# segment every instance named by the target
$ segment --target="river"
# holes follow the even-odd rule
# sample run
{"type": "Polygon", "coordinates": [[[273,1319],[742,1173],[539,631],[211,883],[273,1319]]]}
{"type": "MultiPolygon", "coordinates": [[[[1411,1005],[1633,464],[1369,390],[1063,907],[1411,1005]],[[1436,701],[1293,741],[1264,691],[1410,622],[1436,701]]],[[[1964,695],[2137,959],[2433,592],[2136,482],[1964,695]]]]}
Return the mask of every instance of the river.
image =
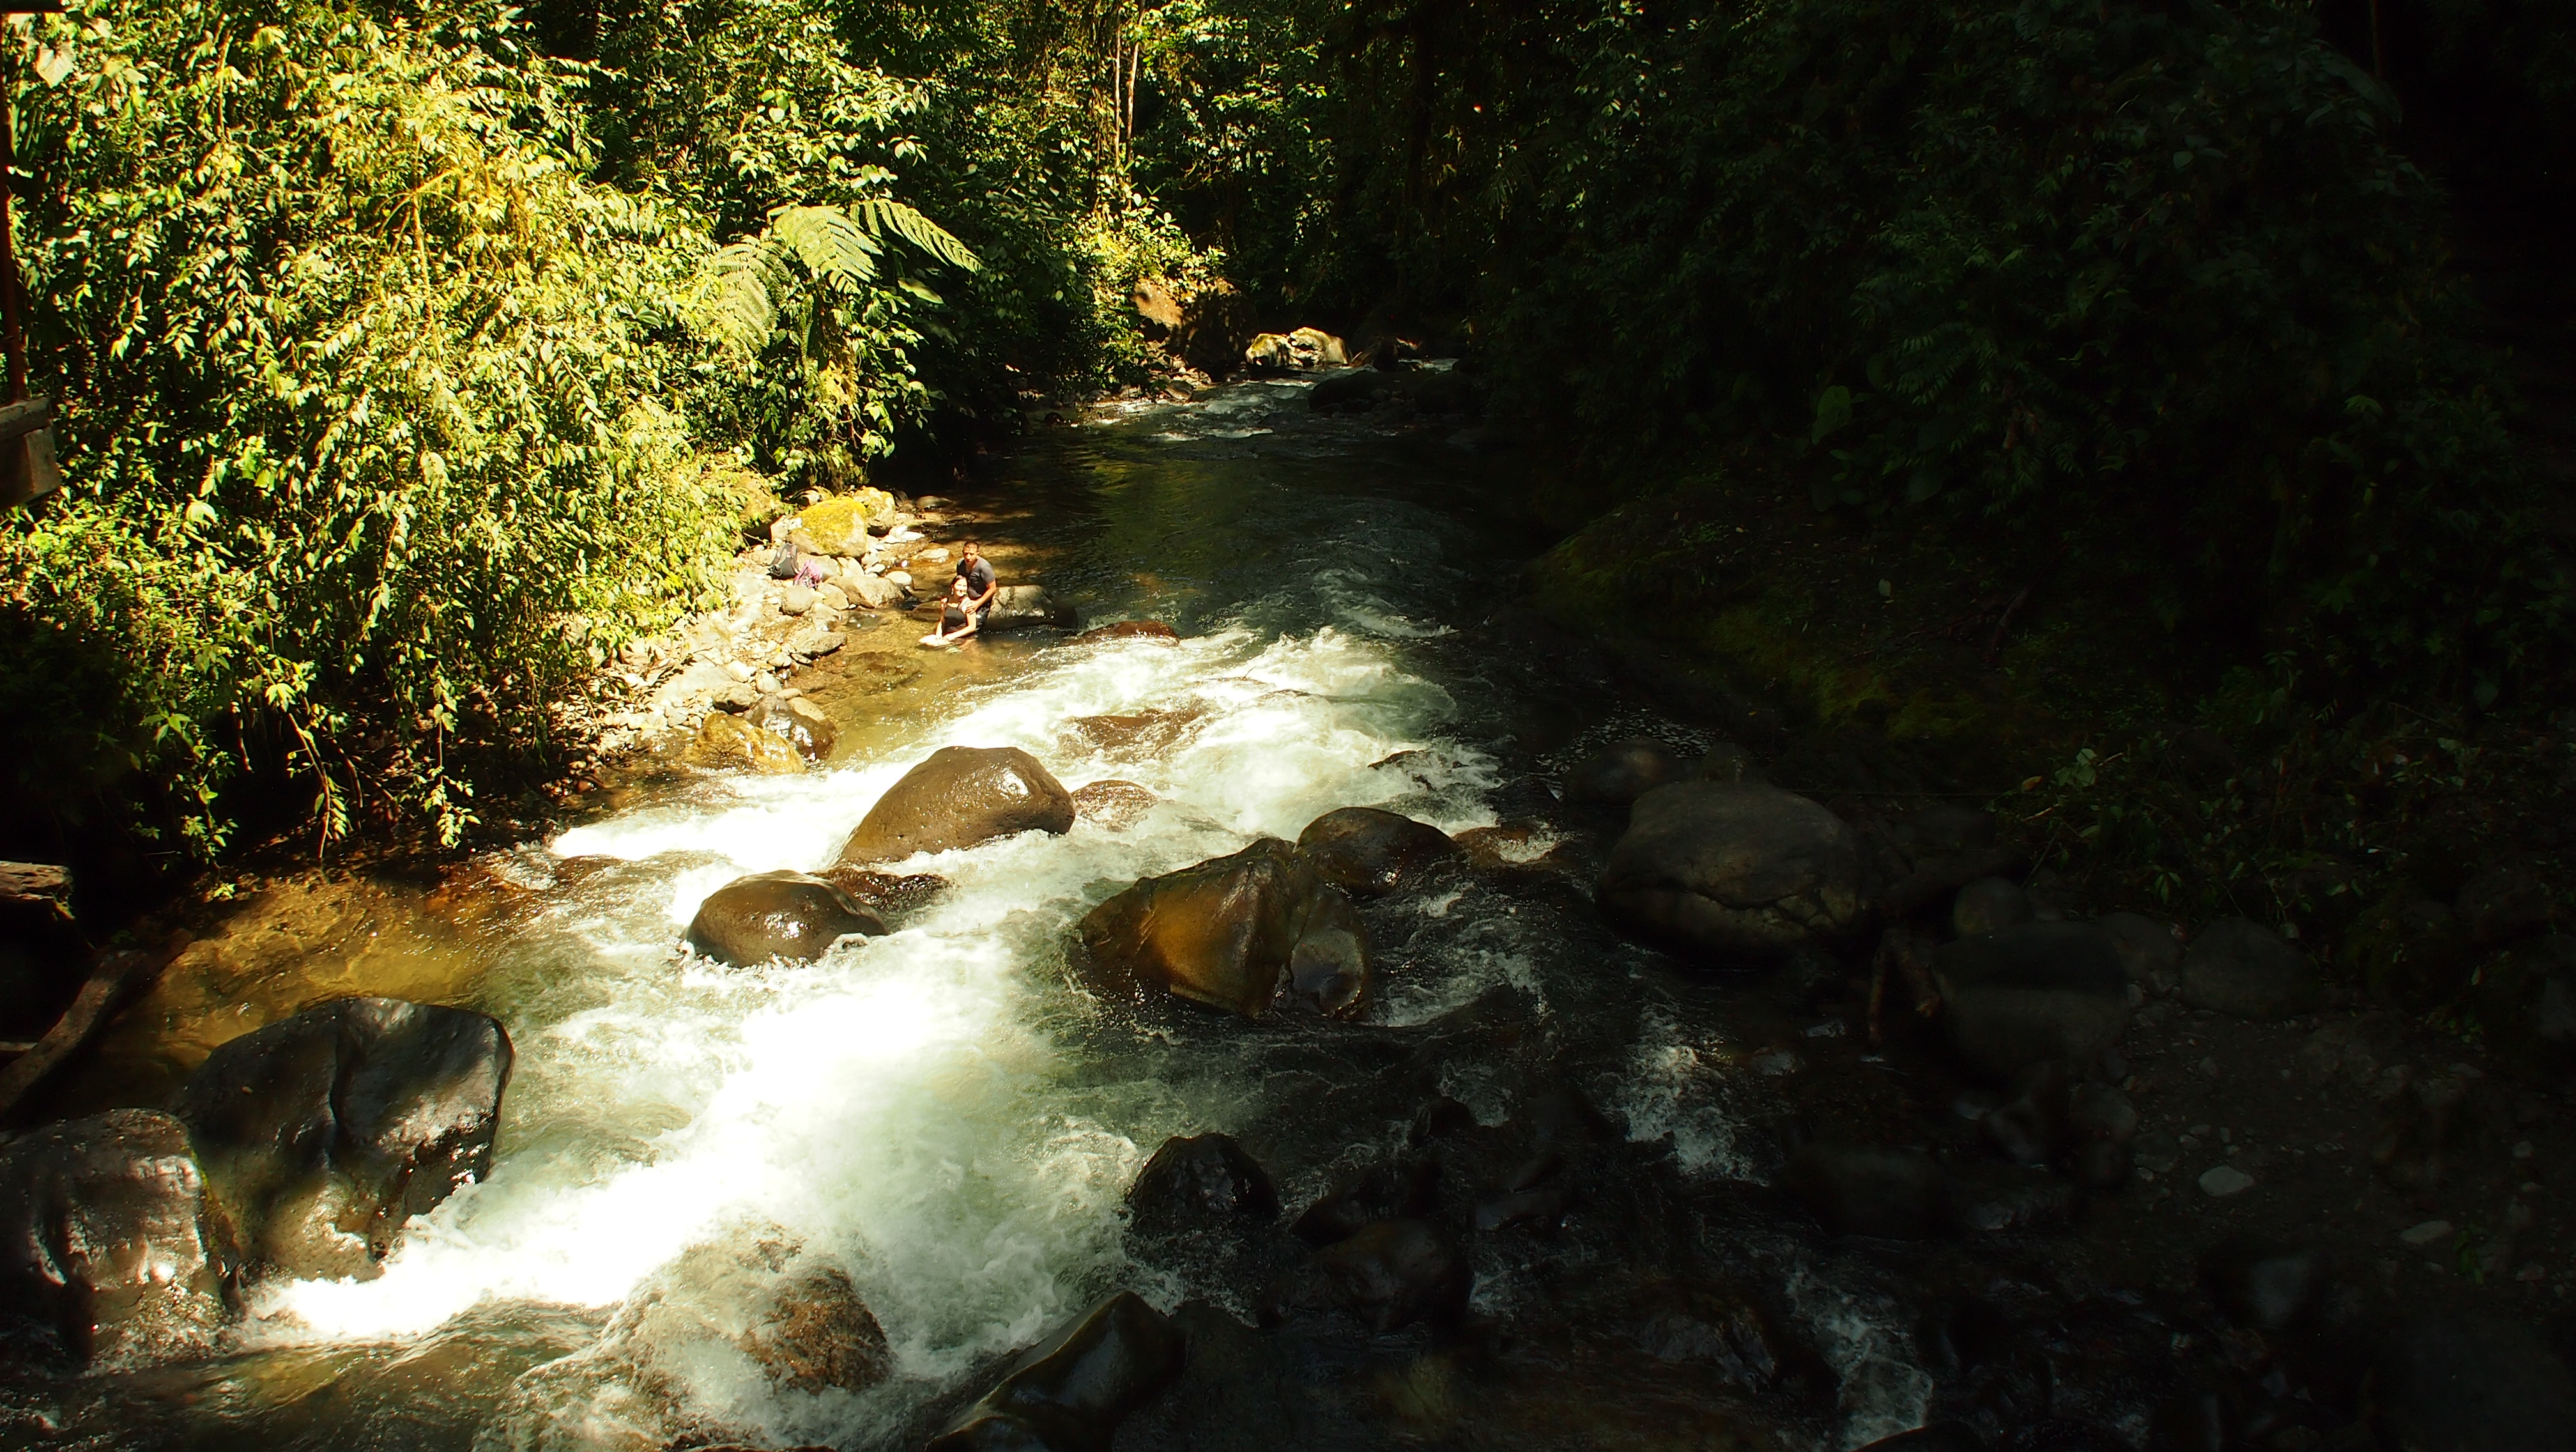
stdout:
{"type": "MultiPolygon", "coordinates": [[[[1515,571],[1531,546],[1504,506],[1523,467],[1447,430],[1309,417],[1297,383],[1240,384],[1191,405],[1127,404],[1034,440],[957,494],[991,540],[1096,620],[1163,619],[1181,641],[996,638],[884,691],[828,694],[844,743],[826,769],[787,779],[666,771],[619,791],[616,806],[498,858],[524,897],[501,925],[434,946],[458,1001],[501,1018],[518,1050],[493,1172],[414,1224],[376,1279],[260,1286],[217,1357],[21,1384],[8,1391],[10,1446],[502,1450],[904,1444],[987,1383],[1003,1359],[1120,1285],[1165,1306],[1200,1296],[1248,1321],[1255,1291],[1242,1264],[1135,1254],[1121,1235],[1121,1195],[1165,1136],[1227,1130],[1267,1162],[1292,1213],[1335,1172],[1402,1143],[1415,1106],[1436,1092],[1499,1125],[1544,1081],[1582,1095],[1619,1143],[1609,1174],[1652,1185],[1703,1240],[1717,1235],[1700,1191],[1762,1179],[1768,1140],[1744,1131],[1754,1050],[1832,1025],[1716,992],[1598,925],[1573,874],[1547,872],[1544,823],[1501,850],[1538,862],[1369,910],[1386,989],[1359,1025],[1114,1013],[1067,974],[1070,925],[1117,889],[1352,805],[1386,806],[1453,832],[1544,817],[1539,780],[1587,744],[1643,728],[1690,747],[1706,739],[1547,657],[1551,637],[1510,623],[1515,571]],[[816,965],[741,971],[684,956],[679,935],[704,895],[742,873],[824,867],[879,793],[929,751],[948,744],[1025,747],[1069,786],[1120,777],[1160,799],[1135,826],[1028,835],[911,864],[954,887],[894,934],[845,944],[816,965]],[[844,1271],[887,1334],[894,1375],[867,1392],[782,1390],[739,1345],[744,1307],[820,1266],[844,1271]],[[1077,716],[1169,711],[1173,729],[1144,746],[1091,746],[1064,729],[1077,716]]],[[[1636,1436],[1641,1395],[1670,1445],[1846,1446],[1916,1423],[1927,1383],[1859,1270],[1748,1214],[1726,1238],[1828,1371],[1800,1402],[1776,1404],[1602,1338],[1523,1336],[1542,1371],[1472,1407],[1351,1411],[1322,1442],[1439,1435],[1473,1423],[1493,1445],[1595,1445],[1636,1436]]],[[[1493,1238],[1477,1251],[1476,1316],[1508,1324],[1640,1259],[1635,1206],[1556,1243],[1493,1238]]],[[[1424,1344],[1315,1334],[1291,1358],[1298,1366],[1423,1366],[1424,1344]]],[[[372,986],[333,980],[268,986],[288,998],[372,986]]],[[[900,622],[853,647],[889,655],[909,648],[900,622]]],[[[1184,1444],[1174,1428],[1120,1442],[1184,1444]]]]}

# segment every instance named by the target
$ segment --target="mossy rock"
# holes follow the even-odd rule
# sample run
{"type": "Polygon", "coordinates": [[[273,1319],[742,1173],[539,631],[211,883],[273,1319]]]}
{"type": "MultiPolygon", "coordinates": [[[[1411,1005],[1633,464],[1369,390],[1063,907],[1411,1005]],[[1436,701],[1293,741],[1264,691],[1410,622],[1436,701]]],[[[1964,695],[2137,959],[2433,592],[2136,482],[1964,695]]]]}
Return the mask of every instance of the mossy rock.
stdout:
{"type": "Polygon", "coordinates": [[[869,530],[890,527],[897,509],[889,492],[869,486],[845,493],[832,495],[802,510],[799,532],[811,552],[837,556],[862,556],[869,547],[869,530]]]}

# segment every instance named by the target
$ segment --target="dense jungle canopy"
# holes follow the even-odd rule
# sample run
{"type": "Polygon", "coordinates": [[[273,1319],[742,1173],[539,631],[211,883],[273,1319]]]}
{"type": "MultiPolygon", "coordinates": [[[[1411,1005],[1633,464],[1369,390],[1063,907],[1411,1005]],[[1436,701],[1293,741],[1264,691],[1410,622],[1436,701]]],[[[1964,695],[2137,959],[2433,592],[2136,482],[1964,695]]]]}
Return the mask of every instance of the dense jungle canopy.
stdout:
{"type": "MultiPolygon", "coordinates": [[[[217,856],[249,820],[337,837],[371,820],[459,836],[492,791],[558,749],[564,698],[625,643],[688,610],[781,502],[939,458],[1018,422],[1025,404],[1238,360],[1252,328],[1315,321],[1458,352],[1508,419],[1598,504],[1729,487],[1791,495],[1862,526],[2014,540],[2229,662],[2272,662],[2316,691],[2492,707],[2548,701],[2563,677],[2564,554],[2493,359],[2471,345],[2449,256],[2464,186],[2561,204],[2576,157],[2576,20],[2539,0],[1168,0],[1156,5],[984,0],[541,0],[536,5],[73,0],[67,13],[11,22],[20,217],[36,385],[59,397],[66,490],[1,527],[0,710],[18,851],[101,829],[158,834],[158,851],[217,856]],[[1183,307],[1176,330],[1139,315],[1140,284],[1183,307]]],[[[1682,611],[1707,590],[1680,538],[1657,577],[1682,611]]]]}

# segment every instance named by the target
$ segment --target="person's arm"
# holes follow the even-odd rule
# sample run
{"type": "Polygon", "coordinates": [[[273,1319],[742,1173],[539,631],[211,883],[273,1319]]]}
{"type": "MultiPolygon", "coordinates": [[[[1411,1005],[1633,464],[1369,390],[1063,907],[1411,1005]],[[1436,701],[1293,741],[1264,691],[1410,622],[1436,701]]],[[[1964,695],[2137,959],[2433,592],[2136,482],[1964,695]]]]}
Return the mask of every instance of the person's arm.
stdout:
{"type": "Polygon", "coordinates": [[[977,615],[988,609],[998,594],[998,574],[995,572],[989,575],[981,594],[973,601],[972,610],[977,615]]]}

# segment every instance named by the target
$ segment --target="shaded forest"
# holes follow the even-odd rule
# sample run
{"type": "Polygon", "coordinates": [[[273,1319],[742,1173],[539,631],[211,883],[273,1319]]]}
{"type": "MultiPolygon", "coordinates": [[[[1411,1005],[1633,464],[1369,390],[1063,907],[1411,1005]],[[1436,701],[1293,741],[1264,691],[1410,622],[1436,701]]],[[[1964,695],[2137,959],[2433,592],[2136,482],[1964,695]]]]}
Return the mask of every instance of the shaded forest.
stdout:
{"type": "Polygon", "coordinates": [[[2099,605],[2167,640],[2185,698],[2244,674],[2323,731],[2393,699],[2433,713],[2548,712],[2564,693],[2562,488],[2453,262],[2464,222],[2562,237],[2576,147],[2576,22],[2537,1],[1781,0],[1765,5],[1179,0],[1153,7],[774,0],[456,8],[127,0],[14,23],[20,218],[37,386],[60,397],[67,490],[8,521],[0,677],[17,854],[140,840],[142,861],[202,861],[279,830],[318,844],[386,828],[451,841],[570,748],[567,703],[621,647],[705,600],[724,561],[791,502],[944,463],[1047,401],[1237,364],[1253,330],[1312,321],[1453,351],[1558,481],[1530,507],[1575,538],[1551,557],[1560,582],[1640,574],[1684,625],[1741,589],[1716,548],[1728,498],[1790,499],[1855,531],[1973,544],[2072,619],[2099,605]],[[1178,324],[1139,313],[1140,294],[1172,298],[1178,324]]]}

